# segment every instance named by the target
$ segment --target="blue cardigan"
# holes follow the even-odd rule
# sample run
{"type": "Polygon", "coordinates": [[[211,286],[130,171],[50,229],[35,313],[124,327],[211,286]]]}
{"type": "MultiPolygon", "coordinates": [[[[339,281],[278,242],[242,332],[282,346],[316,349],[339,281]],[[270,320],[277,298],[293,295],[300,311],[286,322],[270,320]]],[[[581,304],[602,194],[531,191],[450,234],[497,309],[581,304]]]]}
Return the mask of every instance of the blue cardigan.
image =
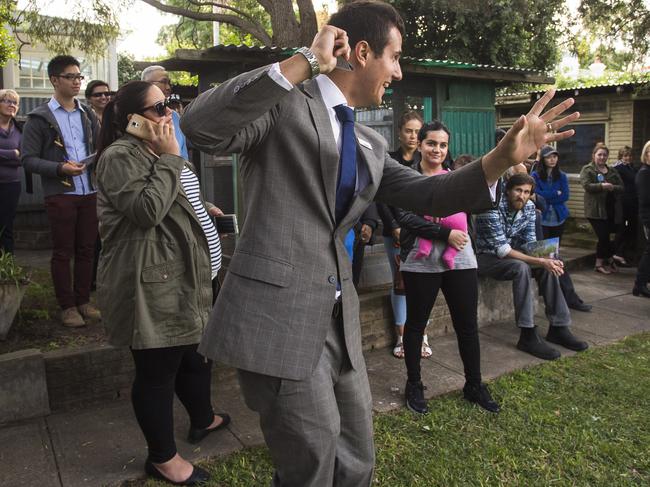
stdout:
{"type": "Polygon", "coordinates": [[[555,181],[542,180],[537,172],[533,170],[532,176],[535,180],[535,192],[543,197],[546,201],[547,207],[542,216],[544,221],[548,219],[551,208],[555,209],[560,222],[564,222],[569,215],[569,211],[565,203],[569,200],[570,193],[569,192],[568,178],[564,172],[560,172],[560,179],[555,181]]]}

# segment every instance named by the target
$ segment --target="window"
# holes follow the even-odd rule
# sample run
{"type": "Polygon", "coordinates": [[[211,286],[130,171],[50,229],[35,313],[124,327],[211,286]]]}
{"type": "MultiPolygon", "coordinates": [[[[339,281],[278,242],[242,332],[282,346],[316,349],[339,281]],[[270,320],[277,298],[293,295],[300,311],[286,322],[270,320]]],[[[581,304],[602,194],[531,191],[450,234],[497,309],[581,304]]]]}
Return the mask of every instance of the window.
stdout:
{"type": "Polygon", "coordinates": [[[42,58],[28,58],[24,57],[20,60],[19,71],[19,86],[22,88],[47,88],[49,85],[49,80],[47,74],[47,61],[42,58]]]}
{"type": "Polygon", "coordinates": [[[605,123],[595,123],[593,124],[586,124],[570,125],[561,130],[575,129],[575,135],[567,139],[557,142],[557,149],[560,155],[560,159],[561,168],[564,172],[571,173],[579,173],[582,167],[590,161],[592,152],[596,143],[605,141],[605,123]]]}

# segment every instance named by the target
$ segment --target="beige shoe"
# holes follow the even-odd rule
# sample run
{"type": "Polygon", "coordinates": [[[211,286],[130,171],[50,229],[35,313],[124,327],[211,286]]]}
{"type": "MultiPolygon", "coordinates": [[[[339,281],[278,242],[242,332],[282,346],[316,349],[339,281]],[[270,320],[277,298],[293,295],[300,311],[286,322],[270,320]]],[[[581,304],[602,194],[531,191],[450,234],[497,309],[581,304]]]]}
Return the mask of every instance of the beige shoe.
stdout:
{"type": "Polygon", "coordinates": [[[85,303],[87,304],[79,305],[77,308],[79,312],[84,319],[89,320],[101,320],[101,315],[99,310],[90,303],[85,303]]]}
{"type": "Polygon", "coordinates": [[[66,309],[61,312],[61,320],[63,325],[67,327],[73,328],[82,327],[86,325],[84,320],[78,311],[75,307],[71,307],[66,309]]]}

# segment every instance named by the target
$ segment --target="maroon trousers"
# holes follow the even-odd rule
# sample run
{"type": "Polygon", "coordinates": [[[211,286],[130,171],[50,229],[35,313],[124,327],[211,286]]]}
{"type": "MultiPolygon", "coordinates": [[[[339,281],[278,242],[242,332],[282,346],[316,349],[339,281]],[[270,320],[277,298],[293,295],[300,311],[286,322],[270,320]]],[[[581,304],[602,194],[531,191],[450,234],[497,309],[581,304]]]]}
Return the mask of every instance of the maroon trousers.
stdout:
{"type": "Polygon", "coordinates": [[[57,300],[62,310],[81,305],[89,302],[93,269],[95,243],[98,232],[98,222],[96,210],[96,194],[84,195],[73,195],[59,194],[46,197],[45,204],[50,224],[53,244],[53,250],[51,262],[51,271],[57,300]],[[74,272],[71,271],[71,260],[74,260],[74,272]]]}

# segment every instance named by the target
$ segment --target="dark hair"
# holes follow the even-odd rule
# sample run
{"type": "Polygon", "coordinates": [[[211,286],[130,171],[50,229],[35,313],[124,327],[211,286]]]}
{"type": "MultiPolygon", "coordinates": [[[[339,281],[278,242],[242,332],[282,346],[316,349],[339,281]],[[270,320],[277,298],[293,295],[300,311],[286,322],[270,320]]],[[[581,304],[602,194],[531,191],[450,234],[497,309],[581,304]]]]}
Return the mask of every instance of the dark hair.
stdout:
{"type": "Polygon", "coordinates": [[[531,193],[535,188],[535,181],[530,175],[521,173],[514,174],[507,180],[505,188],[506,192],[509,191],[516,186],[527,185],[531,185],[531,193]]]}
{"type": "Polygon", "coordinates": [[[396,27],[403,37],[405,29],[403,20],[395,8],[387,3],[371,0],[358,0],[344,5],[341,9],[330,17],[328,24],[345,30],[348,36],[349,44],[353,51],[359,41],[366,41],[376,57],[381,56],[389,40],[389,34],[391,27],[396,27]]]}
{"type": "Polygon", "coordinates": [[[561,172],[559,165],[559,155],[554,151],[546,156],[540,158],[539,164],[536,169],[539,176],[543,180],[548,181],[549,177],[547,168],[546,163],[546,158],[553,154],[558,155],[558,161],[555,166],[551,170],[550,180],[555,181],[560,180],[561,172]]]}
{"type": "Polygon", "coordinates": [[[90,98],[95,88],[101,86],[106,86],[109,90],[110,92],[110,88],[109,85],[105,82],[101,80],[94,80],[90,82],[89,82],[85,90],[85,98],[88,99],[90,98]]]}
{"type": "Polygon", "coordinates": [[[495,144],[498,144],[505,136],[507,132],[503,129],[501,128],[497,128],[495,131],[495,144]]]}
{"type": "Polygon", "coordinates": [[[443,130],[445,132],[451,137],[450,131],[441,121],[437,120],[432,121],[427,123],[423,125],[418,134],[418,141],[421,142],[425,139],[428,132],[435,131],[443,130]]]}
{"type": "Polygon", "coordinates": [[[413,110],[410,110],[403,113],[400,118],[398,124],[398,130],[401,130],[409,121],[416,120],[423,124],[423,119],[421,115],[417,112],[413,110]]]}
{"type": "Polygon", "coordinates": [[[623,157],[627,155],[631,156],[632,154],[632,147],[626,145],[618,151],[618,158],[619,160],[623,158],[623,157]]]}
{"type": "Polygon", "coordinates": [[[475,156],[468,154],[461,154],[454,160],[452,166],[454,170],[464,166],[475,160],[476,158],[475,156]]]}
{"type": "Polygon", "coordinates": [[[101,154],[106,148],[125,133],[128,122],[127,115],[137,113],[142,113],[146,107],[146,100],[149,89],[153,86],[151,83],[143,81],[129,81],[120,87],[113,99],[106,106],[103,113],[101,128],[98,136],[96,161],[98,161],[101,154]]]}
{"type": "Polygon", "coordinates": [[[48,77],[56,76],[61,74],[65,69],[67,67],[73,65],[80,68],[80,64],[78,60],[72,56],[68,55],[58,55],[50,60],[47,67],[48,77]]]}

